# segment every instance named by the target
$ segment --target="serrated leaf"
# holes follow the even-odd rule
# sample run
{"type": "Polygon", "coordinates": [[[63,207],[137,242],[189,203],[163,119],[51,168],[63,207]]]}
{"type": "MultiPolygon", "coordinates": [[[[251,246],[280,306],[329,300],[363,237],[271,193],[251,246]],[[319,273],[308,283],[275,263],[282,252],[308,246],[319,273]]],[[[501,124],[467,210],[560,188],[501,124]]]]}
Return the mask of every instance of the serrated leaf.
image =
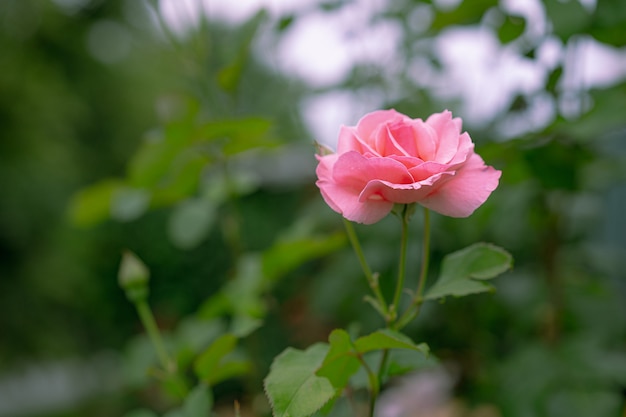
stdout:
{"type": "Polygon", "coordinates": [[[483,243],[478,243],[448,255],[443,259],[441,271],[438,281],[426,292],[424,299],[436,299],[451,295],[460,296],[494,290],[493,286],[482,281],[491,279],[511,268],[513,260],[511,255],[503,249],[494,245],[483,243]]]}
{"type": "Polygon", "coordinates": [[[335,389],[340,390],[346,387],[351,376],[358,371],[361,365],[356,356],[355,349],[348,333],[340,328],[332,331],[329,337],[330,348],[321,366],[316,373],[318,376],[327,377],[335,389]]]}
{"type": "Polygon", "coordinates": [[[423,343],[416,345],[410,338],[403,334],[389,329],[382,329],[371,334],[361,337],[354,342],[354,344],[359,353],[364,353],[375,350],[394,349],[409,349],[421,352],[425,355],[428,355],[429,349],[427,345],[423,343]]]}
{"type": "Polygon", "coordinates": [[[428,355],[429,350],[426,344],[417,345],[408,337],[395,331],[387,329],[380,330],[368,335],[359,338],[353,342],[347,332],[341,329],[335,329],[329,336],[330,348],[320,368],[317,372],[317,375],[326,377],[337,390],[344,389],[353,375],[358,372],[362,365],[360,357],[365,353],[392,349],[402,349],[418,352],[423,356],[428,355]]]}
{"type": "Polygon", "coordinates": [[[329,349],[329,345],[320,343],[310,347],[305,351],[289,348],[274,359],[269,373],[264,382],[265,391],[273,410],[273,416],[278,417],[308,417],[317,411],[335,396],[335,390],[328,379],[314,374],[322,363],[329,349]]]}

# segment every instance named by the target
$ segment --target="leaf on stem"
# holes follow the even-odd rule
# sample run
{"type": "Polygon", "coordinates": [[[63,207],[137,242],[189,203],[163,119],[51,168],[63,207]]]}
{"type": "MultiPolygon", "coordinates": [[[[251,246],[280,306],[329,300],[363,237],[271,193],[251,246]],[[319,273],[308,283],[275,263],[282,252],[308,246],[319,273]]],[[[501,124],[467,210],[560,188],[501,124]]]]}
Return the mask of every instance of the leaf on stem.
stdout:
{"type": "Polygon", "coordinates": [[[321,366],[316,373],[316,375],[328,378],[334,388],[340,391],[346,387],[351,376],[355,374],[359,369],[361,365],[354,347],[349,335],[344,329],[337,329],[332,331],[329,337],[330,348],[321,366]]]}
{"type": "Polygon", "coordinates": [[[493,291],[494,287],[483,280],[492,279],[506,271],[512,267],[513,258],[507,251],[495,245],[484,243],[478,243],[448,255],[443,260],[440,276],[433,286],[426,293],[423,299],[437,299],[452,295],[457,297],[475,293],[493,291]]]}
{"type": "Polygon", "coordinates": [[[392,349],[406,349],[419,352],[425,356],[429,354],[429,347],[424,343],[417,345],[408,337],[398,332],[388,329],[379,330],[371,334],[359,338],[352,342],[347,331],[340,329],[336,329],[329,335],[330,348],[320,368],[316,374],[327,378],[338,391],[344,389],[348,384],[349,380],[362,366],[362,355],[372,351],[392,349]]]}
{"type": "Polygon", "coordinates": [[[408,349],[418,351],[428,356],[429,350],[428,346],[424,343],[417,345],[408,337],[401,333],[388,329],[381,329],[369,335],[361,337],[354,342],[356,349],[361,353],[363,353],[375,350],[394,349],[408,349]]]}
{"type": "Polygon", "coordinates": [[[264,387],[275,417],[307,417],[316,412],[335,396],[335,390],[328,379],[315,374],[316,369],[321,365],[329,350],[329,346],[325,344],[316,344],[303,351],[289,347],[274,359],[269,373],[264,382],[264,387]]]}
{"type": "Polygon", "coordinates": [[[194,369],[198,377],[204,382],[211,386],[226,379],[246,373],[249,369],[250,365],[248,361],[233,358],[229,356],[235,348],[238,339],[233,334],[227,333],[215,340],[198,358],[195,363],[194,369]]]}

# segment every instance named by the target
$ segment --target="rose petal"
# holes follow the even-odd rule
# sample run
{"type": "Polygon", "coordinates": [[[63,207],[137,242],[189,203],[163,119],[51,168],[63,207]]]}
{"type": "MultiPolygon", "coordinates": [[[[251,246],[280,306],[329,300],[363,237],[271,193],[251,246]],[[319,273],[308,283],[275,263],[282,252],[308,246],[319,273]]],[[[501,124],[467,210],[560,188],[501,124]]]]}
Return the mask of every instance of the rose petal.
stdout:
{"type": "Polygon", "coordinates": [[[433,159],[441,163],[448,163],[457,153],[459,146],[459,137],[461,128],[460,119],[452,119],[452,114],[446,110],[441,113],[436,113],[432,115],[426,120],[426,124],[433,128],[436,133],[438,142],[437,145],[436,153],[433,159]]]}
{"type": "Polygon", "coordinates": [[[390,156],[394,155],[401,156],[417,156],[417,146],[415,134],[411,124],[395,122],[387,126],[387,132],[391,146],[391,150],[387,150],[384,154],[386,156],[390,156]]]}
{"type": "Polygon", "coordinates": [[[425,123],[419,118],[412,123],[412,127],[414,131],[414,135],[416,143],[416,149],[414,155],[419,156],[423,161],[432,160],[435,158],[436,148],[437,147],[436,142],[437,139],[436,132],[433,128],[425,123]]]}
{"type": "Polygon", "coordinates": [[[395,184],[388,181],[374,180],[370,181],[364,189],[359,198],[361,202],[368,200],[375,196],[394,203],[403,204],[407,204],[419,202],[433,192],[433,185],[437,186],[444,181],[446,176],[453,177],[454,172],[443,172],[432,176],[423,181],[406,184],[395,184]]]}
{"type": "Polygon", "coordinates": [[[453,217],[467,217],[473,213],[478,207],[484,203],[491,193],[498,185],[501,171],[497,170],[490,166],[486,166],[481,157],[476,154],[472,154],[465,164],[457,171],[455,176],[444,184],[430,195],[418,203],[441,214],[453,217]]]}
{"type": "Polygon", "coordinates": [[[342,154],[351,151],[355,151],[363,154],[367,152],[375,155],[380,156],[377,151],[366,142],[359,137],[357,130],[353,127],[341,126],[337,146],[337,153],[342,154]]]}
{"type": "Polygon", "coordinates": [[[323,157],[318,157],[319,162],[316,172],[319,179],[316,184],[320,189],[323,197],[329,206],[349,220],[367,224],[375,223],[387,215],[393,207],[394,203],[379,195],[373,194],[364,200],[360,199],[361,193],[371,179],[384,177],[393,183],[397,182],[404,183],[411,182],[412,178],[403,164],[392,159],[382,158],[367,158],[355,151],[351,151],[341,155],[331,155],[323,157]]]}
{"type": "Polygon", "coordinates": [[[415,164],[413,167],[409,168],[409,173],[411,174],[415,181],[421,181],[426,179],[433,175],[443,172],[447,170],[450,170],[450,166],[446,164],[442,164],[432,161],[428,161],[420,164],[415,164]]]}
{"type": "Polygon", "coordinates": [[[333,167],[333,178],[339,185],[356,189],[360,192],[369,181],[377,179],[391,182],[397,184],[409,184],[415,181],[403,164],[391,158],[381,158],[379,157],[367,158],[356,152],[349,152],[340,155],[333,167]]]}
{"type": "Polygon", "coordinates": [[[411,119],[393,109],[388,110],[380,110],[369,113],[360,119],[357,124],[356,129],[360,137],[365,138],[373,137],[378,129],[388,123],[398,120],[410,121],[411,119]]]}

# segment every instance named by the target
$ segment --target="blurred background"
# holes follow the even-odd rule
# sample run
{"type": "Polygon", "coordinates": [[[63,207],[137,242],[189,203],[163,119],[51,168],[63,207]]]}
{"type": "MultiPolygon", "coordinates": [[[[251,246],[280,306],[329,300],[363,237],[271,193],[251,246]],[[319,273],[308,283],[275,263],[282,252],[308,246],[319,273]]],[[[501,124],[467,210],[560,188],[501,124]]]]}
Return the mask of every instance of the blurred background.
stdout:
{"type": "MultiPolygon", "coordinates": [[[[626,8],[623,0],[329,0],[285,1],[273,0],[1,0],[0,9],[0,416],[119,416],[141,407],[163,414],[177,402],[156,386],[146,371],[154,357],[136,313],[116,281],[122,250],[135,251],[151,269],[150,303],[169,346],[179,354],[197,349],[225,328],[242,335],[240,349],[252,364],[245,374],[213,386],[217,414],[228,416],[236,398],[246,415],[269,416],[261,385],[273,357],[289,345],[301,348],[326,339],[331,329],[361,323],[364,332],[384,325],[362,297],[368,289],[344,236],[341,218],[324,204],[315,185],[315,142],[333,147],[340,124],[354,125],[365,112],[390,107],[417,119],[448,108],[461,119],[487,163],[503,171],[501,184],[483,207],[467,220],[433,216],[433,266],[447,253],[481,240],[505,247],[515,258],[515,268],[495,281],[498,292],[429,305],[407,330],[414,340],[428,342],[433,352],[455,375],[450,395],[457,416],[623,416],[626,410],[626,8]]],[[[376,225],[356,228],[374,269],[391,278],[395,272],[399,224],[392,215],[376,225]]],[[[419,265],[421,216],[413,220],[409,277],[416,281],[419,265]]]]}

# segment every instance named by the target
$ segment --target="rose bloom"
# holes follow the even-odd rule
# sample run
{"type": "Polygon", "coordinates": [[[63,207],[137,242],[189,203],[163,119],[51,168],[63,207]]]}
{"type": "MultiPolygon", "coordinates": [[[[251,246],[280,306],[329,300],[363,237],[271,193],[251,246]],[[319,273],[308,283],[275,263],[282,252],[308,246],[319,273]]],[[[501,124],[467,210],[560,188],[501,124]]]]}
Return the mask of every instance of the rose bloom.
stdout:
{"type": "Polygon", "coordinates": [[[502,172],[484,164],[482,158],[474,152],[474,145],[468,133],[461,132],[462,122],[448,111],[431,115],[427,120],[413,119],[394,110],[380,110],[365,115],[355,127],[342,126],[339,135],[336,153],[317,155],[318,163],[316,171],[318,179],[316,183],[326,203],[334,210],[349,220],[366,224],[373,224],[387,215],[396,203],[401,204],[417,203],[441,214],[453,217],[467,217],[483,204],[498,184],[502,172]]]}

